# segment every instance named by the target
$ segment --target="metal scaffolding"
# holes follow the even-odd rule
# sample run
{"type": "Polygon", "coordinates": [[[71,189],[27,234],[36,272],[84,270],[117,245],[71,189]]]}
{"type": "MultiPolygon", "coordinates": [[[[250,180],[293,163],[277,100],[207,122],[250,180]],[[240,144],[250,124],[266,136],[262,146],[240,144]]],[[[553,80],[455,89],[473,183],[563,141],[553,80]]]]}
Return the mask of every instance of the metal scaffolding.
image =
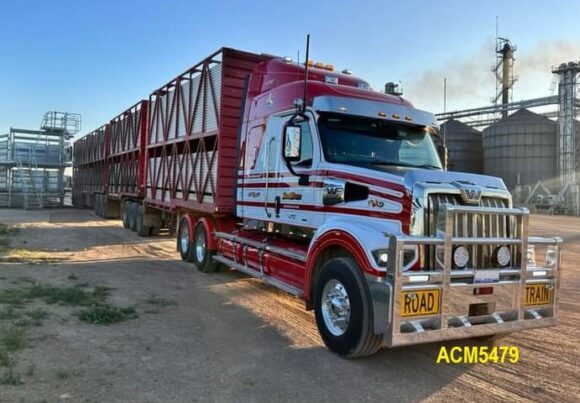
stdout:
{"type": "Polygon", "coordinates": [[[64,199],[64,170],[71,165],[69,142],[73,135],[80,130],[81,115],[61,112],[47,112],[44,117],[41,126],[41,130],[31,130],[11,128],[8,134],[0,135],[0,206],[5,207],[40,208],[62,206],[64,199]]]}
{"type": "MultiPolygon", "coordinates": [[[[557,108],[559,104],[559,96],[549,96],[540,98],[512,102],[505,104],[497,104],[481,107],[468,109],[436,114],[437,119],[442,122],[451,119],[458,120],[469,126],[482,128],[490,125],[502,119],[502,113],[523,109],[532,109],[542,107],[551,106],[553,110],[544,111],[539,114],[549,117],[555,117],[558,112],[557,108]]],[[[576,99],[573,104],[580,108],[580,100],[576,99]]]]}
{"type": "Polygon", "coordinates": [[[559,125],[558,148],[558,168],[561,187],[571,184],[576,184],[576,178],[575,174],[576,166],[576,149],[575,145],[576,125],[576,121],[578,109],[576,94],[578,89],[578,75],[580,72],[580,63],[571,62],[562,64],[551,71],[558,76],[558,96],[559,106],[558,121],[559,125]]]}

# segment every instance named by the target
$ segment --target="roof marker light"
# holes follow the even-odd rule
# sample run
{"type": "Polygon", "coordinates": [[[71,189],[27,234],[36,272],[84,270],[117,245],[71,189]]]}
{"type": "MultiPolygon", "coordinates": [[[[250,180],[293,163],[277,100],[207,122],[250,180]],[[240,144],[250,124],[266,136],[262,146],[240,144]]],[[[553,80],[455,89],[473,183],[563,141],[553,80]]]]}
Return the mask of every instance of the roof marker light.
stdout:
{"type": "Polygon", "coordinates": [[[384,112],[380,112],[377,114],[381,117],[386,117],[386,113],[384,112]]]}
{"type": "Polygon", "coordinates": [[[352,70],[350,69],[346,69],[342,71],[343,74],[348,75],[352,75],[352,70]]]}
{"type": "Polygon", "coordinates": [[[318,62],[314,64],[314,67],[317,68],[324,69],[324,63],[318,62]]]}
{"type": "Polygon", "coordinates": [[[346,112],[347,110],[347,108],[345,107],[339,107],[338,110],[342,112],[346,112]]]}
{"type": "Polygon", "coordinates": [[[325,78],[325,83],[336,84],[338,84],[338,77],[334,76],[326,75],[325,78]]]}
{"type": "Polygon", "coordinates": [[[405,116],[405,120],[408,121],[412,121],[413,120],[412,117],[408,116],[405,116]]]}
{"type": "Polygon", "coordinates": [[[292,63],[293,59],[287,56],[283,58],[283,61],[287,63],[292,63]]]}
{"type": "Polygon", "coordinates": [[[334,71],[334,66],[331,64],[327,64],[323,67],[327,70],[330,71],[334,71]]]}
{"type": "Polygon", "coordinates": [[[392,113],[392,118],[397,119],[401,118],[400,117],[400,115],[396,113],[394,113],[393,115],[392,113]]]}
{"type": "Polygon", "coordinates": [[[309,67],[313,67],[314,65],[314,64],[313,60],[308,60],[307,63],[309,67]]]}

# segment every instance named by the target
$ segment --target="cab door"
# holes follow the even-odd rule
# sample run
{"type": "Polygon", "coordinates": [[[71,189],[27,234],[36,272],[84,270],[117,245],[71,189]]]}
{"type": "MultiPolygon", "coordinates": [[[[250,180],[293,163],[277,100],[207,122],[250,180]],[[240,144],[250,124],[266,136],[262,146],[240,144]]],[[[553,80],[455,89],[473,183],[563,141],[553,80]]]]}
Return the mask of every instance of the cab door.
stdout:
{"type": "MultiPolygon", "coordinates": [[[[280,171],[280,175],[276,184],[272,184],[276,191],[271,192],[274,196],[274,210],[277,222],[296,228],[289,228],[288,231],[300,232],[300,228],[316,226],[318,221],[316,217],[318,213],[314,203],[314,195],[318,185],[315,179],[316,168],[320,153],[315,129],[313,117],[291,122],[300,128],[300,156],[298,160],[289,162],[284,157],[284,145],[282,140],[276,154],[280,171]]],[[[280,139],[284,139],[284,131],[290,122],[291,116],[286,116],[283,120],[281,127],[280,139]]]]}

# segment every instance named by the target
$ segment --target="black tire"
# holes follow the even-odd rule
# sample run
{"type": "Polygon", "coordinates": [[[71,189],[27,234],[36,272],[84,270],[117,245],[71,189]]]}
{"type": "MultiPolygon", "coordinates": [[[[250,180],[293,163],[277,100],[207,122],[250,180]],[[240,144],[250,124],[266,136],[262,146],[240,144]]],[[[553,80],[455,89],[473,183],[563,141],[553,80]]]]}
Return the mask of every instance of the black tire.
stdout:
{"type": "Polygon", "coordinates": [[[194,247],[193,243],[189,234],[189,226],[187,221],[184,217],[180,222],[177,239],[177,248],[183,261],[192,262],[194,261],[194,247]]]}
{"type": "Polygon", "coordinates": [[[322,268],[315,286],[314,301],[315,316],[319,332],[325,344],[329,350],[342,356],[348,358],[364,357],[376,353],[382,346],[382,335],[374,335],[372,305],[368,288],[361,270],[353,259],[341,257],[329,260],[322,268]],[[342,313],[347,316],[347,324],[337,325],[336,317],[342,313]],[[343,309],[330,302],[329,295],[333,293],[342,298],[332,298],[338,302],[342,302],[343,309]]]}
{"type": "Polygon", "coordinates": [[[99,195],[98,204],[98,214],[99,216],[104,218],[104,197],[103,195],[99,195]]]}
{"type": "Polygon", "coordinates": [[[208,248],[208,235],[204,225],[201,223],[197,223],[194,234],[193,245],[194,252],[193,261],[199,271],[206,273],[217,272],[220,268],[220,264],[213,260],[213,253],[210,252],[208,248]]]}
{"type": "Polygon", "coordinates": [[[130,230],[135,232],[137,229],[137,221],[139,204],[132,202],[131,201],[129,209],[130,230]]]}
{"type": "Polygon", "coordinates": [[[100,199],[100,195],[98,193],[96,196],[95,194],[94,207],[93,206],[95,215],[100,216],[100,202],[99,204],[100,199]]]}
{"type": "Polygon", "coordinates": [[[105,218],[109,218],[107,216],[106,206],[107,208],[107,199],[105,195],[101,195],[100,208],[101,217],[105,218]]]}
{"type": "Polygon", "coordinates": [[[130,212],[129,210],[130,206],[130,202],[126,201],[124,201],[122,205],[122,211],[121,216],[124,228],[130,229],[130,212]]]}
{"type": "Polygon", "coordinates": [[[138,204],[136,220],[136,231],[139,236],[144,237],[148,237],[150,236],[151,228],[150,226],[145,226],[143,225],[144,219],[144,207],[142,204],[138,204]]]}

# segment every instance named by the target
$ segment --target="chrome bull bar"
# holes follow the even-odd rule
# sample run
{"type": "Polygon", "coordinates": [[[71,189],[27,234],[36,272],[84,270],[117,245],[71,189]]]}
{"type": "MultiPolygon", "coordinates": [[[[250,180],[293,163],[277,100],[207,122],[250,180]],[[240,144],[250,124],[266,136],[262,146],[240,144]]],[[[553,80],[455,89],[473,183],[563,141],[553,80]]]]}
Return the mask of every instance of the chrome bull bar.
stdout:
{"type": "Polygon", "coordinates": [[[497,334],[555,325],[557,321],[560,268],[560,245],[562,241],[559,237],[547,238],[528,237],[528,225],[529,211],[524,208],[490,208],[444,205],[440,213],[440,223],[443,230],[438,237],[418,237],[395,235],[390,236],[387,275],[384,281],[370,283],[375,323],[375,333],[384,335],[384,342],[389,347],[497,334]],[[512,261],[508,267],[453,269],[453,248],[457,245],[509,245],[512,251],[512,261]],[[461,237],[453,235],[457,219],[466,216],[485,215],[498,216],[510,223],[511,235],[506,237],[461,237]],[[429,246],[435,246],[443,255],[442,264],[422,271],[402,271],[405,246],[429,246]],[[438,312],[408,316],[403,316],[403,305],[409,296],[420,294],[422,290],[439,296],[438,312]],[[530,304],[525,293],[536,285],[544,287],[545,292],[552,293],[548,303],[543,302],[539,305],[530,304]],[[545,264],[528,266],[528,246],[547,248],[545,264]],[[465,312],[470,301],[483,302],[490,308],[483,313],[465,312]],[[493,287],[493,295],[476,296],[475,289],[493,287]],[[492,279],[488,280],[480,273],[493,273],[492,279]]]}

